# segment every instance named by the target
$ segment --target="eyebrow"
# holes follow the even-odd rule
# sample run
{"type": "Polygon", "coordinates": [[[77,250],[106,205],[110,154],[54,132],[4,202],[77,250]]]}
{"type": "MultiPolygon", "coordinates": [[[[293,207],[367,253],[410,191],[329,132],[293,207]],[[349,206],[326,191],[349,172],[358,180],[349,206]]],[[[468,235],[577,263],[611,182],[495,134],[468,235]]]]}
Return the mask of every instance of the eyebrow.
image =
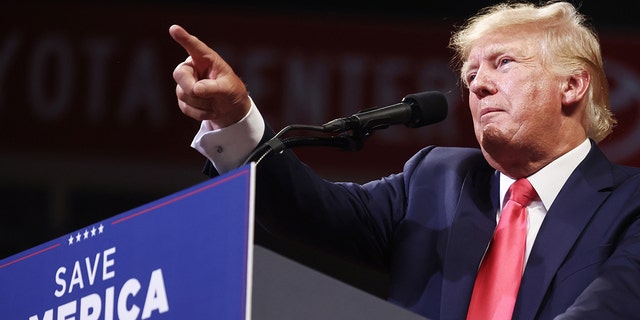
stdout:
{"type": "MultiPolygon", "coordinates": [[[[499,45],[491,44],[483,50],[487,52],[482,55],[485,59],[483,60],[492,60],[501,55],[507,53],[511,56],[521,59],[527,57],[524,53],[522,46],[509,45],[501,44],[499,45]]],[[[463,63],[460,69],[460,75],[466,75],[466,74],[473,64],[470,63],[469,60],[471,53],[463,63]]]]}

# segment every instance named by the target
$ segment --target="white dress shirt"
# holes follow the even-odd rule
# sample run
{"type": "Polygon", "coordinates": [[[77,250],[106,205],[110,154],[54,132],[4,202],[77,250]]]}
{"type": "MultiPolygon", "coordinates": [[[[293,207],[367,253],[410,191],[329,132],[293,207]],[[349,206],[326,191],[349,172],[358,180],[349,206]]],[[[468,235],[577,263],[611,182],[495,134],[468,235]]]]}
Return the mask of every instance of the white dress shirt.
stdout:
{"type": "Polygon", "coordinates": [[[231,170],[235,169],[243,163],[245,159],[259,143],[264,132],[265,126],[262,116],[252,100],[251,101],[251,108],[247,115],[238,122],[230,126],[220,129],[213,130],[210,122],[206,120],[201,123],[200,129],[192,141],[191,146],[212,162],[217,171],[222,174],[231,170]]]}

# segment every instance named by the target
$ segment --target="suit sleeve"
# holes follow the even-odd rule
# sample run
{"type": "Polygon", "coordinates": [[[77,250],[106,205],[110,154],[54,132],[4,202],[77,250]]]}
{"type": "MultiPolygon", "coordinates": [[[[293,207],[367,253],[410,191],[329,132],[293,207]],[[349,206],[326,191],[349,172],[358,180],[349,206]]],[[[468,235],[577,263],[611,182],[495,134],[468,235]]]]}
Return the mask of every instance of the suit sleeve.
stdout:
{"type": "MultiPolygon", "coordinates": [[[[271,154],[263,159],[257,166],[256,181],[256,222],[264,229],[278,236],[308,244],[377,269],[386,270],[388,266],[390,245],[394,229],[405,214],[406,204],[406,192],[403,178],[408,170],[406,165],[404,173],[389,176],[363,185],[354,183],[337,183],[326,180],[305,164],[301,162],[291,150],[287,150],[281,154],[271,154]]],[[[260,145],[274,136],[274,131],[267,125],[260,145]]],[[[216,176],[217,172],[211,162],[207,162],[204,171],[210,176],[216,176]]],[[[415,164],[418,160],[407,162],[415,164]]]]}

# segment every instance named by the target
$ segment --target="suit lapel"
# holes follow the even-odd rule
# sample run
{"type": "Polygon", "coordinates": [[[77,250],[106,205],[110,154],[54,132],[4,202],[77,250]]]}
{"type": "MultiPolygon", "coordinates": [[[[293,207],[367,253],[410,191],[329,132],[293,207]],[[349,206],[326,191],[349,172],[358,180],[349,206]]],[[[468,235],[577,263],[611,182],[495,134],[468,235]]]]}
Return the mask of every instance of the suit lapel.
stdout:
{"type": "Polygon", "coordinates": [[[527,264],[520,287],[518,299],[514,312],[514,318],[523,319],[533,319],[538,312],[544,297],[557,271],[590,219],[595,213],[601,204],[608,196],[612,183],[611,164],[596,146],[592,144],[592,149],[585,160],[579,165],[566,182],[547,214],[538,234],[527,264]]]}
{"type": "Polygon", "coordinates": [[[459,200],[454,213],[446,255],[443,264],[443,277],[441,314],[443,319],[458,319],[465,318],[478,266],[491,239],[496,225],[496,215],[499,184],[495,170],[487,166],[478,170],[470,170],[462,184],[459,200]]]}

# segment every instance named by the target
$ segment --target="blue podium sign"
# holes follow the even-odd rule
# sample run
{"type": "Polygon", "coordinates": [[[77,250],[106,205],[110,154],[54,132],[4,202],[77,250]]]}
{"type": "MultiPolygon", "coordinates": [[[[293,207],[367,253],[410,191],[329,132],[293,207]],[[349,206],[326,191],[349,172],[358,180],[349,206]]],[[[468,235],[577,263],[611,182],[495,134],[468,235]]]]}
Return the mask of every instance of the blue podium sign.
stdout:
{"type": "Polygon", "coordinates": [[[76,320],[151,319],[250,319],[253,228],[254,166],[248,165],[224,175],[97,223],[0,261],[0,318],[10,320],[53,320],[72,319],[76,320]]]}

